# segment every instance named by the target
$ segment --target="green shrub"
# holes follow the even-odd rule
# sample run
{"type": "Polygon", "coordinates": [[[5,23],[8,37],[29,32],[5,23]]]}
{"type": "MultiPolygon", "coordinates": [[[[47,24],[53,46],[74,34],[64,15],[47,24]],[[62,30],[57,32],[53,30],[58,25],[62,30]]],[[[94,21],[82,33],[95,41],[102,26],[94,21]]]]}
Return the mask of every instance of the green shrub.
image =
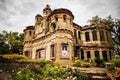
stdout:
{"type": "Polygon", "coordinates": [[[45,73],[45,76],[46,78],[51,77],[55,79],[62,78],[63,78],[63,79],[67,77],[66,71],[68,70],[65,68],[63,68],[59,66],[53,66],[55,67],[51,66],[47,66],[45,73]]]}
{"type": "Polygon", "coordinates": [[[81,65],[81,64],[80,60],[75,60],[74,64],[73,62],[72,65],[72,66],[76,67],[80,67],[81,65]]]}
{"type": "Polygon", "coordinates": [[[96,66],[100,67],[104,67],[104,59],[101,59],[97,57],[96,56],[95,61],[97,65],[96,66]]]}
{"type": "MultiPolygon", "coordinates": [[[[70,68],[66,68],[56,65],[58,66],[55,66],[51,63],[47,62],[49,61],[41,61],[41,63],[39,64],[44,63],[45,63],[44,67],[40,65],[36,65],[32,66],[28,66],[25,68],[19,71],[14,78],[14,80],[52,80],[50,79],[54,80],[52,79],[59,80],[66,80],[68,77],[72,79],[73,77],[77,77],[78,80],[87,80],[87,74],[79,72],[81,71],[77,69],[73,69],[69,67],[70,68]]],[[[80,65],[80,61],[76,61],[77,64],[79,62],[80,65]]]]}
{"type": "Polygon", "coordinates": [[[113,60],[111,61],[113,66],[116,67],[120,67],[120,58],[113,58],[115,59],[111,59],[113,60]]]}
{"type": "Polygon", "coordinates": [[[3,57],[3,58],[16,60],[27,60],[28,58],[26,56],[17,54],[6,54],[1,56],[3,57]]]}
{"type": "Polygon", "coordinates": [[[84,62],[80,65],[83,67],[90,67],[92,65],[88,62],[84,62]]]}
{"type": "Polygon", "coordinates": [[[18,72],[18,73],[14,78],[14,80],[31,80],[33,77],[33,73],[28,69],[24,69],[18,72]]]}

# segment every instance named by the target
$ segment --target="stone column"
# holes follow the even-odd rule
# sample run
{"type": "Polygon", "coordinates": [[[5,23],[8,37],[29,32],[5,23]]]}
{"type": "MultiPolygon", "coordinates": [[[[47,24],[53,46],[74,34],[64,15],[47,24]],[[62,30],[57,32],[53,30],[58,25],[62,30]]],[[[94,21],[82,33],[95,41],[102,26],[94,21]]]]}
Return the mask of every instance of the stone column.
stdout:
{"type": "Polygon", "coordinates": [[[110,55],[109,50],[106,50],[107,56],[108,61],[110,61],[110,55]]]}
{"type": "Polygon", "coordinates": [[[61,44],[62,43],[57,43],[56,48],[56,60],[60,60],[62,53],[62,52],[61,49],[62,51],[61,44]]]}
{"type": "Polygon", "coordinates": [[[84,50],[84,60],[87,60],[87,52],[88,51],[84,50]]]}
{"type": "Polygon", "coordinates": [[[91,56],[91,59],[94,60],[95,58],[95,56],[94,51],[96,50],[91,50],[91,54],[90,52],[91,56]]]}
{"type": "Polygon", "coordinates": [[[102,50],[100,48],[99,53],[100,59],[103,59],[102,50]]]}

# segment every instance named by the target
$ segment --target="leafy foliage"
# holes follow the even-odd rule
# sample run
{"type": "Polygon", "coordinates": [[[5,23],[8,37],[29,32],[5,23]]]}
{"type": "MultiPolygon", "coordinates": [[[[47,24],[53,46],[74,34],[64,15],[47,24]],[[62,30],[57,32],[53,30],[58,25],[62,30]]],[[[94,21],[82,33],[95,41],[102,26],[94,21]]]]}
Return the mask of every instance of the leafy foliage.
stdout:
{"type": "MultiPolygon", "coordinates": [[[[14,78],[14,80],[52,80],[50,79],[54,80],[52,79],[60,80],[64,80],[68,78],[72,78],[70,79],[72,80],[73,77],[77,77],[78,80],[83,80],[87,79],[86,80],[88,79],[88,75],[86,73],[82,73],[78,70],[76,69],[72,69],[68,67],[69,68],[64,68],[61,66],[55,66],[51,63],[50,63],[47,61],[43,60],[40,62],[41,63],[33,66],[28,66],[24,69],[22,69],[18,72],[14,78]],[[44,68],[43,65],[40,64],[43,63],[41,64],[45,63],[44,68]]],[[[91,78],[90,76],[89,78],[91,78]]]]}
{"type": "Polygon", "coordinates": [[[90,67],[92,65],[88,62],[84,62],[80,65],[83,67],[90,67]]]}
{"type": "Polygon", "coordinates": [[[115,46],[115,50],[116,54],[120,55],[120,19],[114,19],[110,16],[109,16],[105,18],[100,18],[98,15],[94,17],[93,16],[92,20],[89,20],[90,24],[93,25],[98,25],[107,26],[109,29],[112,35],[112,38],[114,42],[115,46]]]}
{"type": "Polygon", "coordinates": [[[104,66],[104,60],[97,57],[96,56],[95,61],[97,65],[97,66],[102,67],[104,66]]]}
{"type": "Polygon", "coordinates": [[[28,58],[26,56],[17,54],[6,54],[1,56],[6,59],[7,59],[20,60],[27,60],[28,58]]]}
{"type": "Polygon", "coordinates": [[[75,61],[72,65],[72,66],[79,67],[81,66],[81,64],[80,60],[75,60],[75,61]]]}
{"type": "Polygon", "coordinates": [[[20,34],[17,32],[12,32],[2,31],[2,33],[0,33],[0,47],[1,45],[0,50],[0,54],[2,54],[11,53],[12,51],[12,46],[18,46],[23,45],[24,35],[25,34],[21,33],[20,34]]]}
{"type": "Polygon", "coordinates": [[[120,67],[120,58],[113,58],[115,59],[111,59],[113,60],[111,61],[114,67],[120,67]]]}

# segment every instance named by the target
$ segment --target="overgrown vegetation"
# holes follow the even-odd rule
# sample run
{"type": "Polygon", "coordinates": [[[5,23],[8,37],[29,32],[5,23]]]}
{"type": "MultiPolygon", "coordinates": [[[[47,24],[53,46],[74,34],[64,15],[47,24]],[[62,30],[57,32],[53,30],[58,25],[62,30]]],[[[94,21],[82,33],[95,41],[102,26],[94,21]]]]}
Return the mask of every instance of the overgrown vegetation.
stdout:
{"type": "Polygon", "coordinates": [[[1,56],[6,59],[19,60],[27,60],[28,58],[26,56],[17,54],[6,54],[1,56]]]}
{"type": "Polygon", "coordinates": [[[76,61],[72,63],[72,66],[76,67],[80,67],[81,65],[81,64],[80,60],[74,60],[76,61]]]}
{"type": "Polygon", "coordinates": [[[113,75],[116,80],[120,80],[120,58],[115,58],[111,60],[112,66],[112,67],[109,71],[112,73],[110,74],[114,74],[113,75]]]}
{"type": "MultiPolygon", "coordinates": [[[[14,78],[14,80],[52,80],[54,79],[59,80],[63,80],[67,79],[68,80],[72,80],[73,78],[77,78],[77,80],[86,80],[84,79],[88,80],[91,79],[91,76],[89,76],[85,73],[83,73],[76,69],[72,69],[69,67],[67,68],[60,66],[55,65],[48,61],[42,60],[36,62],[40,62],[40,64],[35,64],[37,65],[33,66],[30,65],[25,68],[20,70],[16,75],[14,78]]],[[[33,62],[35,62],[34,60],[33,62]]]]}
{"type": "Polygon", "coordinates": [[[23,45],[24,35],[23,33],[13,32],[2,31],[0,34],[0,54],[4,54],[13,53],[12,47],[15,46],[22,46],[23,45]]]}
{"type": "Polygon", "coordinates": [[[88,62],[83,62],[81,65],[81,67],[91,67],[91,64],[88,62]]]}
{"type": "Polygon", "coordinates": [[[100,67],[104,67],[104,59],[101,59],[97,57],[95,59],[96,66],[100,67]]]}
{"type": "Polygon", "coordinates": [[[114,60],[113,58],[111,62],[114,67],[120,67],[120,58],[114,58],[114,60]]]}

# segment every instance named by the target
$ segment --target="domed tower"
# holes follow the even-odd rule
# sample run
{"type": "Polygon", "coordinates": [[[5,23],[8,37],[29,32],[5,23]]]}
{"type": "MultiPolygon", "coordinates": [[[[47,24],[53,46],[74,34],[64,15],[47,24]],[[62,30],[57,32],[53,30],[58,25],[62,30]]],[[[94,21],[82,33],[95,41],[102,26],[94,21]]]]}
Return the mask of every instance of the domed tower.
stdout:
{"type": "Polygon", "coordinates": [[[35,17],[35,36],[40,32],[42,31],[42,25],[41,27],[43,18],[40,14],[37,14],[35,17]]]}
{"type": "Polygon", "coordinates": [[[48,27],[50,27],[50,31],[53,31],[59,28],[60,29],[66,29],[71,30],[72,26],[72,24],[74,17],[71,11],[67,9],[61,8],[60,9],[56,9],[52,11],[51,15],[49,16],[49,20],[51,20],[50,26],[48,27]]]}
{"type": "Polygon", "coordinates": [[[25,33],[24,40],[25,41],[31,41],[34,37],[34,26],[29,26],[25,29],[24,30],[24,35],[25,33]]]}
{"type": "Polygon", "coordinates": [[[47,6],[43,9],[43,15],[44,17],[48,17],[51,13],[52,10],[51,9],[49,5],[45,5],[47,6]]]}

